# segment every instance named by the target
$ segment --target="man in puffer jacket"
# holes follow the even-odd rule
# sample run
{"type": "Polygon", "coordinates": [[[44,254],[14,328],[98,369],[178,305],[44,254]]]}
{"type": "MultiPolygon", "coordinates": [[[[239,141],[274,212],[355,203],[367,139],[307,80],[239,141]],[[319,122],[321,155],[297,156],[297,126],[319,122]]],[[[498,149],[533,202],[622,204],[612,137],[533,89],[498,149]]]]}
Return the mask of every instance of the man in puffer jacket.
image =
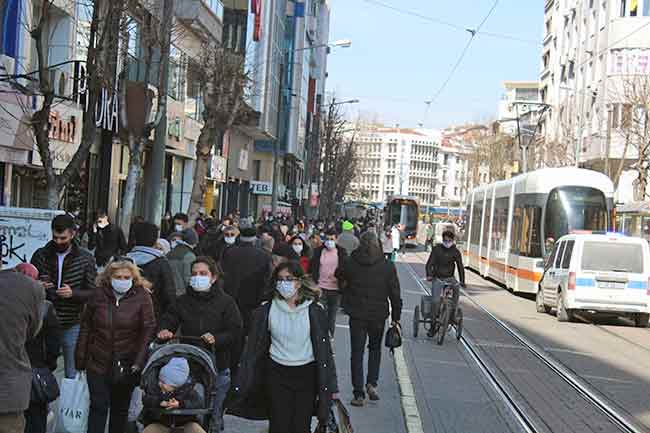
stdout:
{"type": "Polygon", "coordinates": [[[142,271],[143,276],[153,285],[151,289],[154,306],[155,317],[158,321],[175,303],[176,299],[176,293],[174,281],[173,272],[167,259],[160,250],[153,248],[158,238],[158,228],[154,224],[143,222],[134,224],[131,226],[131,232],[135,241],[135,247],[127,254],[142,271]]]}

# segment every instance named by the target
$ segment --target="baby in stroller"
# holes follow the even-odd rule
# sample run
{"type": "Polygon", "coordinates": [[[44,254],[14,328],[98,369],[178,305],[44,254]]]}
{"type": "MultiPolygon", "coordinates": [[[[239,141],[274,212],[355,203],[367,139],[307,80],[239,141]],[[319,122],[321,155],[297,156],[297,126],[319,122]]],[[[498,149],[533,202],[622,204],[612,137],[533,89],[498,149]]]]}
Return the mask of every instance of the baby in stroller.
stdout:
{"type": "Polygon", "coordinates": [[[174,427],[185,433],[206,433],[199,423],[201,419],[195,415],[187,415],[183,416],[171,415],[170,411],[181,409],[201,409],[204,405],[204,398],[197,389],[197,385],[190,379],[190,367],[188,362],[185,358],[175,357],[160,369],[158,377],[158,383],[149,383],[144,391],[142,420],[145,427],[144,433],[170,433],[174,427]]]}

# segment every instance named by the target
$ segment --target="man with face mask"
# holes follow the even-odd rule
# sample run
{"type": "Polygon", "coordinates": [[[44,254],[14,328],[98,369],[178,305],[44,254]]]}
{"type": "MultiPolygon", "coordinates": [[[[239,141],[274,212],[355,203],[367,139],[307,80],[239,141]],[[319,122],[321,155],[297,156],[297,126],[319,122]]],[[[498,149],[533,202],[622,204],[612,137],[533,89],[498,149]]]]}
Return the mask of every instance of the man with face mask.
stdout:
{"type": "Polygon", "coordinates": [[[106,212],[98,212],[96,222],[89,234],[89,241],[88,245],[89,249],[94,250],[95,257],[97,265],[101,267],[105,266],[109,259],[114,256],[118,256],[127,252],[127,244],[123,233],[120,227],[110,223],[106,212]]]}
{"type": "Polygon", "coordinates": [[[62,340],[65,374],[66,378],[74,378],[76,372],[74,356],[75,347],[79,336],[81,314],[84,307],[95,291],[96,268],[95,260],[90,252],[78,246],[75,240],[76,230],[74,219],[68,215],[59,215],[52,220],[52,240],[43,247],[37,250],[32,257],[31,262],[39,271],[39,278],[45,287],[47,299],[53,303],[62,331],[62,340]]]}
{"type": "Polygon", "coordinates": [[[461,285],[465,287],[465,276],[461,253],[455,245],[455,234],[451,231],[445,231],[442,235],[443,242],[435,246],[430,254],[426,267],[427,280],[432,282],[432,296],[435,301],[434,306],[434,315],[438,315],[437,314],[442,288],[447,284],[452,284],[454,287],[454,301],[456,305],[459,297],[458,283],[454,277],[456,270],[458,271],[459,280],[461,285]]]}

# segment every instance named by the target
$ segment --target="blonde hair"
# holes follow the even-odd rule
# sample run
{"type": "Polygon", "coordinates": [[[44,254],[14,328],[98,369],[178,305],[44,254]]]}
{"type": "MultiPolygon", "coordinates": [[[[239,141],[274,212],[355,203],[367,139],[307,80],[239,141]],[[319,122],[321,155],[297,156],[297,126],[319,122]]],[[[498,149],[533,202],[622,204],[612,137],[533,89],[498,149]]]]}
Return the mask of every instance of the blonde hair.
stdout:
{"type": "Polygon", "coordinates": [[[127,260],[117,260],[115,261],[110,261],[96,279],[96,285],[99,287],[111,287],[111,281],[113,274],[119,270],[127,269],[131,273],[133,281],[133,287],[140,287],[150,291],[152,284],[142,276],[139,268],[133,263],[127,260]]]}

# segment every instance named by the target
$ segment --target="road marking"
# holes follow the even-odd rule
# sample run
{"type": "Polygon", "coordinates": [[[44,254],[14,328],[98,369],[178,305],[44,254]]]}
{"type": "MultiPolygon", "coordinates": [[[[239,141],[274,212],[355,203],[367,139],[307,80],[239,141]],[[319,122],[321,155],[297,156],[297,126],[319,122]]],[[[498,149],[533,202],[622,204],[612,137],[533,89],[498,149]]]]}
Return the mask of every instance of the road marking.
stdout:
{"type": "Polygon", "coordinates": [[[349,329],[349,325],[340,324],[336,324],[337,329],[338,328],[342,328],[349,329]]]}
{"type": "Polygon", "coordinates": [[[394,363],[400,391],[401,402],[406,424],[407,433],[424,433],[422,422],[416,400],[415,392],[411,380],[407,364],[401,346],[394,351],[394,363]]]}

